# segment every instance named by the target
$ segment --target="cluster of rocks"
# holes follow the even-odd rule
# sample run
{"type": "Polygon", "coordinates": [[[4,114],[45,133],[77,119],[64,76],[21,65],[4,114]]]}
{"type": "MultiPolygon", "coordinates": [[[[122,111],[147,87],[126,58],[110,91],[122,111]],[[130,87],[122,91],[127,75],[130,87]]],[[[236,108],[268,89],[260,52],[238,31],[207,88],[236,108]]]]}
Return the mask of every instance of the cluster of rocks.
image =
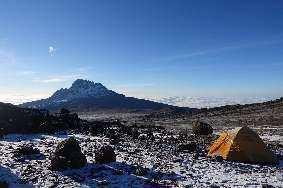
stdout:
{"type": "MultiPolygon", "coordinates": [[[[105,136],[110,139],[110,144],[116,145],[123,140],[123,135],[127,135],[132,139],[147,142],[157,139],[159,138],[152,133],[157,132],[162,133],[165,131],[163,127],[150,124],[139,124],[125,125],[118,120],[106,121],[95,121],[89,122],[80,120],[77,114],[72,113],[68,110],[63,108],[58,113],[52,114],[45,110],[28,109],[16,107],[12,105],[2,104],[0,106],[0,120],[2,121],[0,125],[0,137],[8,133],[36,133],[40,132],[49,133],[54,133],[62,130],[75,129],[91,135],[105,136]]],[[[86,165],[87,161],[85,156],[82,152],[78,141],[72,137],[59,144],[51,158],[51,164],[50,168],[53,170],[61,170],[69,168],[80,168],[86,165]]],[[[95,152],[95,159],[97,164],[112,162],[116,161],[116,157],[113,147],[109,146],[103,146],[95,152]]],[[[197,143],[195,142],[184,143],[183,137],[178,140],[172,136],[167,138],[169,142],[180,143],[176,150],[184,152],[185,151],[192,152],[197,150],[197,143]]],[[[197,135],[206,135],[212,133],[212,129],[209,125],[199,121],[193,124],[193,132],[197,135]]],[[[15,151],[15,156],[39,154],[39,150],[30,145],[23,145],[15,151]]]]}
{"type": "MultiPolygon", "coordinates": [[[[98,136],[105,136],[109,138],[110,144],[117,145],[126,135],[130,137],[134,140],[138,140],[140,142],[151,142],[159,138],[152,133],[157,132],[162,133],[166,132],[163,127],[155,126],[143,126],[133,125],[129,126],[123,125],[120,121],[114,120],[116,121],[95,121],[88,124],[87,130],[90,134],[98,136]]],[[[78,141],[72,137],[59,143],[54,153],[51,157],[51,170],[63,170],[69,168],[80,168],[86,165],[87,161],[85,156],[82,152],[78,141]]],[[[108,163],[116,161],[116,157],[113,146],[108,145],[99,147],[95,152],[95,163],[100,164],[108,163]]],[[[185,143],[186,139],[180,138],[181,139],[175,142],[180,144],[176,146],[176,151],[181,152],[198,152],[199,148],[198,144],[200,143],[194,141],[186,142],[185,143]]],[[[195,125],[196,129],[203,135],[212,133],[211,127],[207,124],[198,121],[195,125]]],[[[168,141],[171,142],[174,136],[168,137],[168,141]]]]}
{"type": "MultiPolygon", "coordinates": [[[[55,151],[51,157],[50,158],[51,162],[50,169],[59,171],[62,170],[75,168],[80,168],[84,167],[87,163],[87,161],[86,157],[82,152],[81,148],[78,141],[73,137],[71,137],[59,143],[55,151]]],[[[106,163],[115,162],[116,160],[116,155],[113,148],[109,145],[105,146],[103,146],[98,150],[95,153],[95,162],[98,164],[102,164],[106,163]]]]}
{"type": "Polygon", "coordinates": [[[83,122],[79,118],[76,113],[72,113],[65,109],[62,109],[59,113],[51,114],[46,110],[34,109],[22,108],[9,104],[0,103],[0,138],[7,134],[12,133],[29,133],[27,134],[36,133],[48,133],[52,134],[58,131],[69,129],[81,129],[83,122]]]}

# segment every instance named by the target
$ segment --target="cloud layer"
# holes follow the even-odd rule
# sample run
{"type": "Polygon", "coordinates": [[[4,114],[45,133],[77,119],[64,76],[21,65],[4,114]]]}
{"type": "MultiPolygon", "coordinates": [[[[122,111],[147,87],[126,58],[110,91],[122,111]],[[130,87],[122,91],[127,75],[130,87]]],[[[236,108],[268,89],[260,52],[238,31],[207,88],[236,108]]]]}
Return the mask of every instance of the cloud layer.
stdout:
{"type": "Polygon", "coordinates": [[[196,108],[208,108],[222,106],[226,105],[243,104],[248,104],[262,102],[272,100],[276,98],[274,97],[164,97],[166,98],[156,99],[151,99],[158,102],[159,102],[177,106],[187,107],[196,108]]]}

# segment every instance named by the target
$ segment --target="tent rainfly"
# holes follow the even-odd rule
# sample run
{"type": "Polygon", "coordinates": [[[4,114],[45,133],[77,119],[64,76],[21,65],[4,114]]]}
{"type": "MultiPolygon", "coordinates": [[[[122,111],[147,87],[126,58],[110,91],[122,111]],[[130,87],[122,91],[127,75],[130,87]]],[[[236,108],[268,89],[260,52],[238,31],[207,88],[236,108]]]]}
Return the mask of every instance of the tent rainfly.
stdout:
{"type": "Polygon", "coordinates": [[[210,147],[208,154],[208,156],[212,157],[221,156],[223,159],[233,161],[248,163],[276,164],[278,163],[276,156],[270,151],[268,149],[263,141],[258,134],[248,127],[244,126],[245,127],[239,127],[232,130],[223,132],[220,136],[210,147]]]}

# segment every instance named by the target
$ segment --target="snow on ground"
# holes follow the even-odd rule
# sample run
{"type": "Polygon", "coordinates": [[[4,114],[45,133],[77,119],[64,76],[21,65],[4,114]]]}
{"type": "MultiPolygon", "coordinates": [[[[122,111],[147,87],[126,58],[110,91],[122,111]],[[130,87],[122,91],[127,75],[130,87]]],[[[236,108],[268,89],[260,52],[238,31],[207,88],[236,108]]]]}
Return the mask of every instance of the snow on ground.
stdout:
{"type": "Polygon", "coordinates": [[[9,182],[14,187],[22,186],[31,187],[110,187],[153,187],[153,181],[171,187],[208,187],[212,185],[216,185],[222,187],[262,187],[263,183],[277,187],[283,187],[283,165],[281,160],[281,166],[265,166],[228,162],[218,162],[210,160],[204,157],[194,158],[193,154],[179,153],[174,150],[174,144],[163,140],[150,141],[134,141],[127,139],[115,146],[115,151],[117,155],[117,162],[104,165],[98,165],[94,164],[94,151],[102,144],[107,144],[109,140],[107,138],[78,134],[52,135],[42,135],[38,134],[28,135],[18,135],[12,134],[0,140],[0,180],[9,182]],[[80,141],[83,152],[87,157],[88,162],[87,166],[81,169],[73,170],[68,170],[61,172],[53,172],[48,169],[50,162],[49,157],[55,149],[57,143],[71,136],[73,136],[80,141]],[[39,149],[43,155],[39,155],[31,157],[22,157],[18,158],[13,155],[13,151],[20,145],[25,143],[33,143],[35,147],[39,149]]]}
{"type": "Polygon", "coordinates": [[[273,141],[277,141],[281,143],[283,143],[283,137],[279,135],[273,135],[266,134],[259,136],[264,140],[273,141]]]}

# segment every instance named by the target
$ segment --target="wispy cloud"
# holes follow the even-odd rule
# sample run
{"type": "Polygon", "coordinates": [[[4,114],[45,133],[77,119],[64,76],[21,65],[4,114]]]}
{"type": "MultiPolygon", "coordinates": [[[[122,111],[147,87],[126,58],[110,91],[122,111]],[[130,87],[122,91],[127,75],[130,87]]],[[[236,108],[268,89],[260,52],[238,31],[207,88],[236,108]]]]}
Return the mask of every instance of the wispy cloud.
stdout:
{"type": "Polygon", "coordinates": [[[50,56],[54,56],[56,51],[58,50],[53,46],[49,46],[48,48],[48,52],[50,56]]]}
{"type": "Polygon", "coordinates": [[[37,73],[34,71],[28,70],[25,70],[17,72],[18,75],[23,76],[27,76],[34,75],[37,73]]]}
{"type": "Polygon", "coordinates": [[[250,43],[240,44],[236,45],[226,46],[218,48],[214,48],[201,50],[184,54],[173,56],[158,60],[159,62],[162,61],[174,61],[176,60],[189,58],[199,56],[203,56],[211,54],[219,53],[227,51],[240,50],[238,49],[252,48],[256,47],[272,45],[279,44],[283,43],[283,39],[278,40],[261,41],[250,43]]]}
{"type": "Polygon", "coordinates": [[[123,88],[141,88],[148,87],[152,87],[157,86],[153,83],[133,83],[129,84],[124,84],[116,85],[116,87],[123,88]]]}
{"type": "Polygon", "coordinates": [[[44,76],[38,76],[41,74],[36,73],[36,77],[34,77],[33,82],[40,83],[44,83],[49,84],[53,83],[68,82],[73,81],[80,78],[82,79],[86,79],[90,77],[89,69],[90,71],[91,67],[74,67],[69,71],[65,72],[61,74],[62,73],[54,74],[48,74],[44,76]]]}
{"type": "Polygon", "coordinates": [[[47,83],[45,84],[52,83],[57,83],[64,82],[73,81],[79,78],[86,78],[86,75],[82,74],[71,74],[69,75],[60,75],[48,76],[48,77],[44,79],[36,78],[32,81],[38,83],[47,83]]]}
{"type": "Polygon", "coordinates": [[[64,82],[69,80],[70,79],[66,78],[60,77],[62,78],[51,78],[43,80],[42,80],[39,82],[45,83],[49,83],[60,82],[64,82]]]}

